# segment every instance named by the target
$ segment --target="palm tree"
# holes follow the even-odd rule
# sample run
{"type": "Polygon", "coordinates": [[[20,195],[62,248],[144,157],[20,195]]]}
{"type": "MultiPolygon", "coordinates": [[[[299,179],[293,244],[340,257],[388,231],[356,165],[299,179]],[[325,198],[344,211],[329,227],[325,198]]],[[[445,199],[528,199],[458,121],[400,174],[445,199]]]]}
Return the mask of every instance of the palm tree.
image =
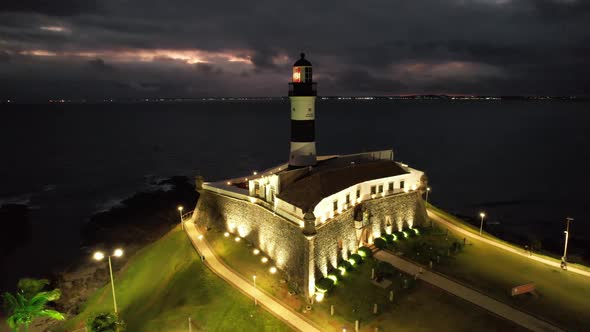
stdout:
{"type": "Polygon", "coordinates": [[[7,319],[7,323],[12,330],[16,332],[24,325],[25,331],[28,331],[28,327],[35,318],[40,317],[49,317],[58,320],[64,320],[65,316],[61,313],[57,311],[44,308],[49,301],[55,301],[60,298],[61,292],[58,288],[51,291],[40,292],[36,294],[29,299],[24,296],[21,292],[17,292],[16,296],[8,292],[4,294],[4,301],[9,315],[7,319]]]}

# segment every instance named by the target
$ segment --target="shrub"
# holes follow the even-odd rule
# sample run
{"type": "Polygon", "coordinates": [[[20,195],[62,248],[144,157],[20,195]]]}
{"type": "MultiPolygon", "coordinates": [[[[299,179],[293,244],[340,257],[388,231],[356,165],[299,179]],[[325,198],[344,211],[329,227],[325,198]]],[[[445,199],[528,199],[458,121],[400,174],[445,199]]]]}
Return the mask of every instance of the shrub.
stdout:
{"type": "Polygon", "coordinates": [[[382,238],[377,238],[374,240],[374,244],[376,248],[381,249],[385,249],[387,245],[386,241],[382,238]]]}
{"type": "Polygon", "coordinates": [[[343,270],[349,271],[353,269],[352,265],[349,261],[343,260],[338,264],[338,268],[341,269],[345,269],[343,270]]]}
{"type": "Polygon", "coordinates": [[[390,234],[386,234],[381,237],[386,240],[387,243],[393,243],[395,238],[394,235],[390,234]]]}
{"type": "Polygon", "coordinates": [[[372,250],[365,246],[363,246],[358,249],[358,253],[361,257],[365,258],[373,256],[372,255],[372,250]]]}
{"type": "Polygon", "coordinates": [[[110,312],[102,312],[93,314],[87,319],[86,328],[91,332],[107,332],[118,331],[122,332],[125,331],[125,325],[122,321],[118,320],[115,314],[110,312]]]}
{"type": "Polygon", "coordinates": [[[342,280],[342,271],[338,269],[334,269],[328,274],[328,278],[329,278],[335,281],[336,284],[336,280],[342,280]]]}
{"type": "Polygon", "coordinates": [[[328,278],[322,278],[316,283],[315,288],[320,292],[324,293],[328,292],[333,289],[334,285],[334,281],[332,279],[328,278]]]}
{"type": "Polygon", "coordinates": [[[348,260],[352,265],[357,265],[362,263],[362,257],[358,254],[351,254],[348,260]]]}

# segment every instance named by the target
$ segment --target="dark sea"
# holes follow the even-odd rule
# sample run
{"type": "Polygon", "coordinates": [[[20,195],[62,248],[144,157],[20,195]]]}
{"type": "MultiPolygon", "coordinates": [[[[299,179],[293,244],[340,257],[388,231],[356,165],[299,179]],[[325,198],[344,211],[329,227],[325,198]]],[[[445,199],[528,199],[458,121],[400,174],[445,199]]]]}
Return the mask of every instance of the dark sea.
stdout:
{"type": "MultiPolygon", "coordinates": [[[[255,102],[219,102],[114,104],[0,105],[0,204],[18,203],[28,205],[31,235],[14,251],[1,259],[1,289],[13,285],[18,277],[40,276],[69,261],[79,253],[79,229],[93,213],[106,210],[138,191],[154,190],[154,180],[177,175],[193,176],[200,174],[208,181],[247,174],[287,161],[289,150],[290,111],[287,101],[259,101],[255,102]]],[[[489,216],[485,226],[487,230],[521,244],[537,239],[545,249],[561,254],[566,216],[575,218],[571,226],[568,256],[590,261],[590,210],[586,196],[590,189],[590,103],[556,101],[318,101],[316,131],[318,154],[342,154],[393,148],[395,159],[427,173],[432,191],[429,198],[431,202],[476,224],[479,211],[484,210],[489,216]]],[[[12,220],[0,220],[1,227],[12,220]]]]}

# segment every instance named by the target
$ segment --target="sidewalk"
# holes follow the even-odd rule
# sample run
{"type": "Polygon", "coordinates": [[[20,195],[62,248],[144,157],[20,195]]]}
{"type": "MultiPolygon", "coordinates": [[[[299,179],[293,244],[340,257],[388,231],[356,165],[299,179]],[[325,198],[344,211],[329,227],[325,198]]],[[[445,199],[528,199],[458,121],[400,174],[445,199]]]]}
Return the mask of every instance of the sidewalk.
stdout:
{"type": "Polygon", "coordinates": [[[219,260],[205,240],[203,238],[199,239],[200,234],[194,223],[188,222],[184,222],[184,229],[196,250],[199,255],[205,258],[204,263],[215,273],[233,286],[237,288],[245,294],[257,300],[258,304],[264,307],[274,315],[288,324],[296,330],[308,332],[320,332],[321,330],[316,327],[306,319],[281,303],[260,289],[255,287],[251,282],[246,280],[228,267],[219,260]]]}
{"type": "MultiPolygon", "coordinates": [[[[481,241],[507,251],[542,263],[554,267],[561,268],[560,262],[536,255],[530,255],[522,250],[518,250],[511,246],[486,238],[454,224],[439,215],[435,212],[428,210],[428,217],[432,219],[438,223],[464,235],[481,241]]],[[[576,273],[590,278],[590,272],[577,268],[574,266],[568,265],[567,273],[568,272],[576,273]]]]}
{"type": "Polygon", "coordinates": [[[381,250],[373,254],[375,258],[389,263],[398,269],[412,275],[418,274],[418,278],[461,298],[479,306],[499,316],[511,321],[532,331],[565,331],[553,325],[489,297],[470,288],[466,287],[443,276],[424,269],[420,266],[400,258],[390,253],[381,250]],[[418,272],[422,269],[422,273],[418,272]]]}

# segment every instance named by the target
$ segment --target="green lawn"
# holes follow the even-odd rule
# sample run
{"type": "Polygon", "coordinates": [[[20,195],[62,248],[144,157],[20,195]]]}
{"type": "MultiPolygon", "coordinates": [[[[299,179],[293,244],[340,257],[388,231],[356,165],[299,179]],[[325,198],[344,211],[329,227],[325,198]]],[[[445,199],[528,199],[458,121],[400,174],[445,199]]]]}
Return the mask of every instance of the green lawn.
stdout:
{"type": "MultiPolygon", "coordinates": [[[[332,292],[320,303],[314,304],[312,311],[303,314],[326,331],[342,331],[342,327],[346,326],[348,331],[353,331],[354,321],[359,318],[361,322],[361,331],[373,331],[376,326],[382,331],[414,331],[418,330],[461,331],[471,330],[476,331],[494,330],[501,331],[518,331],[518,327],[485,311],[463,300],[421,282],[414,284],[412,277],[396,274],[390,287],[385,289],[373,285],[370,281],[371,269],[374,263],[369,259],[345,275],[344,279],[340,280],[332,292]],[[407,278],[411,287],[405,291],[402,286],[402,278],[407,278]],[[373,303],[378,303],[380,314],[375,316],[372,312],[373,303]],[[389,303],[388,298],[390,289],[394,289],[394,303],[389,303]],[[330,304],[335,304],[335,316],[330,316],[330,304]]],[[[260,257],[252,254],[253,248],[244,241],[236,243],[233,236],[225,238],[221,231],[213,229],[206,233],[206,238],[220,258],[239,273],[249,278],[253,275],[257,275],[257,285],[285,302],[295,310],[304,313],[305,302],[302,297],[288,295],[288,285],[279,282],[282,277],[280,273],[272,274],[268,272],[271,262],[262,265],[260,257]]]]}
{"type": "MultiPolygon", "coordinates": [[[[421,236],[395,242],[393,250],[402,252],[405,257],[426,265],[434,257],[438,255],[442,258],[440,264],[435,264],[434,270],[454,278],[502,301],[550,321],[571,331],[590,331],[590,278],[546,265],[506,251],[480,241],[469,239],[461,251],[455,255],[447,256],[448,249],[453,242],[463,243],[464,235],[457,233],[449,232],[447,237],[446,228],[437,229],[432,232],[424,232],[421,236]],[[515,286],[534,281],[538,296],[527,294],[516,297],[510,297],[510,289],[515,286]]],[[[454,224],[463,226],[460,220],[451,216],[454,224]]],[[[467,230],[469,225],[464,225],[467,230]]]]}
{"type": "Polygon", "coordinates": [[[590,331],[590,282],[589,278],[548,266],[517,255],[511,254],[494,246],[474,240],[468,242],[463,251],[447,264],[437,267],[436,269],[483,291],[503,301],[544,318],[573,331],[590,331]],[[510,289],[514,286],[534,281],[539,296],[523,295],[515,298],[510,296],[510,289]]]}
{"type": "MultiPolygon", "coordinates": [[[[264,310],[254,306],[252,300],[233,288],[215,275],[201,263],[185,233],[176,228],[159,240],[141,250],[129,259],[125,267],[117,275],[115,281],[119,311],[128,326],[128,331],[136,332],[147,331],[186,331],[188,327],[188,316],[192,318],[194,331],[291,331],[289,327],[264,310]]],[[[90,312],[107,311],[112,309],[112,298],[109,284],[96,292],[88,302],[82,313],[66,322],[58,331],[69,331],[81,326],[90,312]]]]}

